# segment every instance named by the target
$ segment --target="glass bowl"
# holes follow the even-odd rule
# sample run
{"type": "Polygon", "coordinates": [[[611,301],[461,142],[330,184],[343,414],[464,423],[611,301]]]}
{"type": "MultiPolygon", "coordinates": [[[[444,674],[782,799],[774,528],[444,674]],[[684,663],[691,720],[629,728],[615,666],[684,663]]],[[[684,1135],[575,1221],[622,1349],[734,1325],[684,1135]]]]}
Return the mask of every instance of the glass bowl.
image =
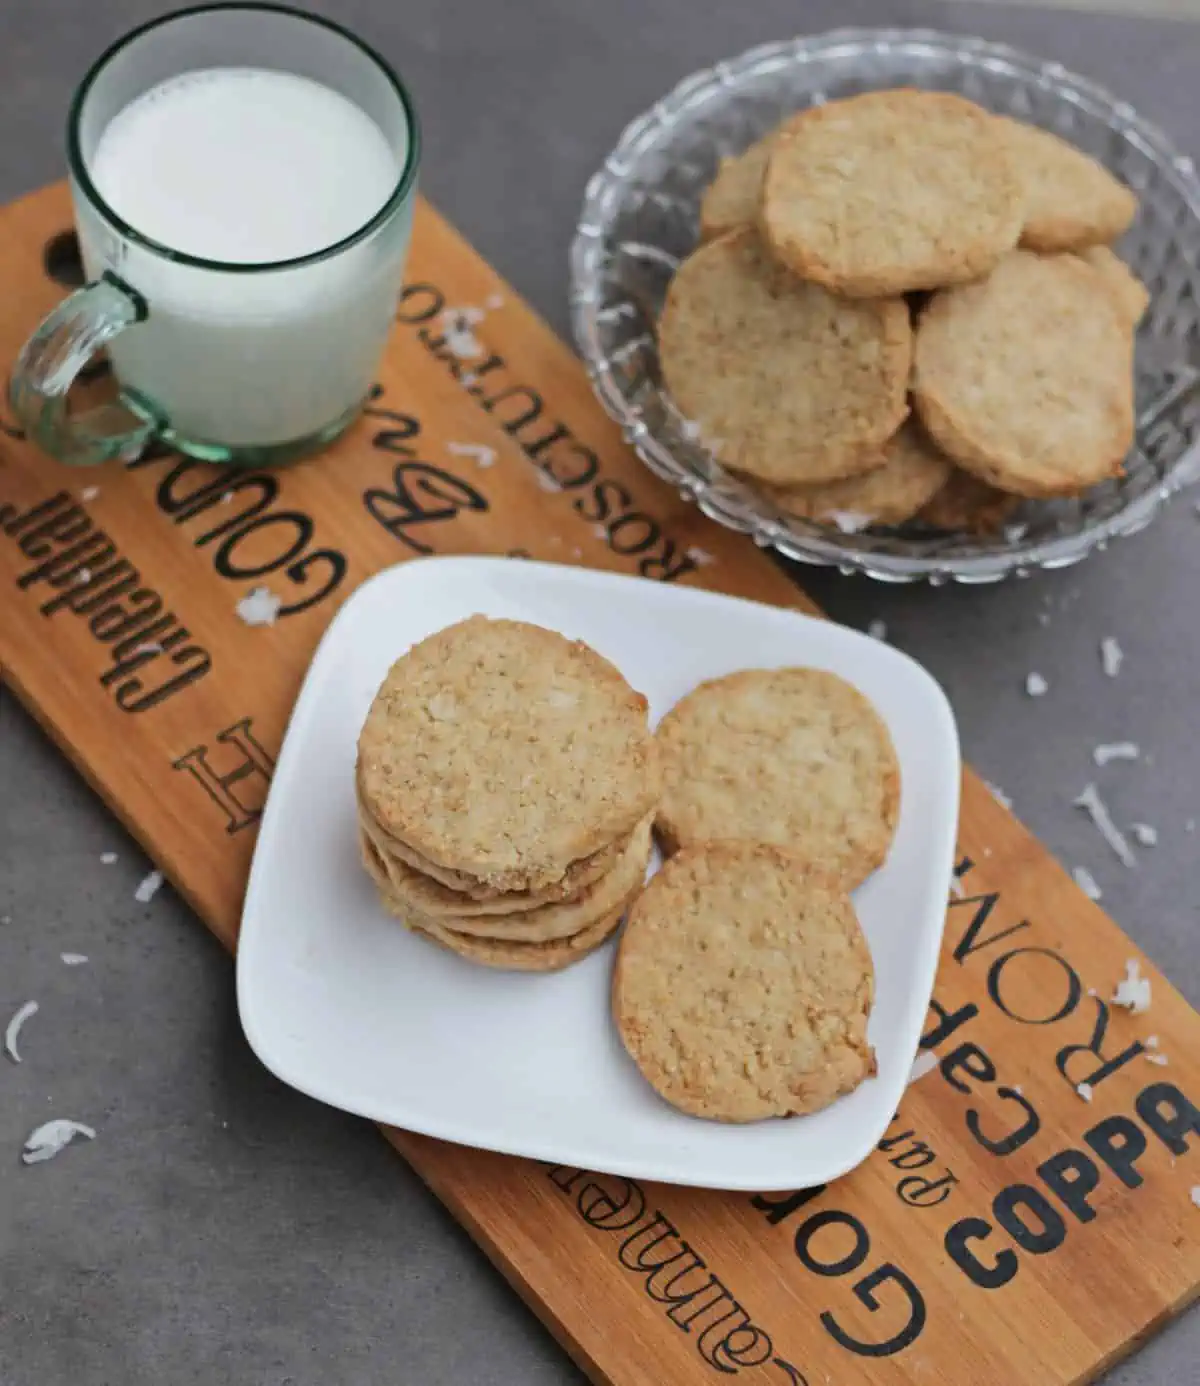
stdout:
{"type": "Polygon", "coordinates": [[[1068,567],[1113,538],[1143,529],[1169,495],[1200,476],[1200,448],[1191,447],[1200,421],[1200,189],[1193,163],[1129,106],[1080,76],[998,44],[928,31],[847,29],[820,36],[770,44],[691,75],[629,126],[588,185],[569,260],[573,333],[600,401],[648,467],[718,521],[795,560],[866,574],[879,580],[983,583],[1036,569],[1068,567]],[[1123,476],[1069,500],[1025,503],[1001,531],[987,536],[939,533],[914,524],[846,533],[790,516],[720,466],[665,394],[659,373],[654,328],[670,276],[697,242],[698,203],[721,158],[741,151],[796,109],[863,90],[910,86],[959,92],[986,107],[1053,130],[1103,163],[1139,194],[1140,214],[1118,249],[1151,292],[1151,302],[1138,333],[1136,357],[1136,439],[1123,476]]]}

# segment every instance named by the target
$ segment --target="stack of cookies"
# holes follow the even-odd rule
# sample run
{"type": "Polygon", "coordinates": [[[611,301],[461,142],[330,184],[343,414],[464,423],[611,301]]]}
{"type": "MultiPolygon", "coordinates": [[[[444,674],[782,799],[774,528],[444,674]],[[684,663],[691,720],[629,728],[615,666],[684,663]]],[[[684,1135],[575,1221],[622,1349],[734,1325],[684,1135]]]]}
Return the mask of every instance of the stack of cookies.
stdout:
{"type": "Polygon", "coordinates": [[[359,738],[356,776],[362,858],[386,907],[412,929],[463,957],[494,967],[550,972],[585,956],[611,936],[643,882],[651,850],[651,828],[660,788],[657,750],[647,725],[647,704],[614,666],[586,645],[523,622],[474,617],[427,637],[393,665],[374,700],[359,738]]]}
{"type": "Polygon", "coordinates": [[[1022,500],[1073,495],[1118,474],[1133,440],[1133,336],[1149,295],[1111,248],[1136,216],[1137,198],[1105,169],[1056,135],[990,113],[956,95],[912,90],[869,93],[806,110],[721,167],[701,206],[701,247],[679,267],[668,292],[658,334],[663,375],[675,402],[719,460],[790,514],[851,529],[917,521],[941,529],[985,531],[1001,525],[1022,500]]]}

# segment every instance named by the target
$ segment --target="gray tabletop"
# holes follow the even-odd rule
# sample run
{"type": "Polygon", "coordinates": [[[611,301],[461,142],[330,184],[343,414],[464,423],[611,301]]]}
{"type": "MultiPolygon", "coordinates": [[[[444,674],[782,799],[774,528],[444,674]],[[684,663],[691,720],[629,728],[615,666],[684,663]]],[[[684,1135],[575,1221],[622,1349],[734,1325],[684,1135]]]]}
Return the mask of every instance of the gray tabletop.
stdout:
{"type": "MultiPolygon", "coordinates": [[[[442,1208],[368,1126],[287,1091],[252,1058],[237,1023],[230,960],[168,889],[144,906],[132,896],[149,863],[9,696],[0,691],[0,1019],[31,997],[42,1007],[26,1031],[26,1062],[0,1068],[0,1382],[140,1386],[186,1383],[497,1383],[548,1386],[581,1377],[442,1208]],[[31,1127],[56,1114],[99,1127],[96,1142],[39,1167],[22,1168],[15,1156],[31,1127]],[[87,954],[86,964],[63,966],[62,952],[87,954]]],[[[1070,572],[988,590],[891,590],[823,575],[807,587],[836,616],[857,626],[882,618],[893,640],[929,665],[953,698],[968,758],[1012,797],[1016,811],[1066,864],[1087,866],[1104,889],[1104,904],[1195,1004],[1200,1001],[1195,819],[1200,819],[1200,738],[1194,734],[1194,697],[1200,685],[1200,514],[1184,499],[1148,532],[1070,572]],[[1120,822],[1148,821],[1160,835],[1136,872],[1120,866],[1070,800],[1095,777],[1120,822]],[[1135,740],[1143,758],[1095,770],[1094,744],[1135,740]],[[1114,635],[1126,652],[1119,678],[1103,676],[1097,643],[1114,635]],[[1035,702],[1023,690],[1027,672],[1045,675],[1050,691],[1035,702]]],[[[928,0],[755,0],[508,0],[332,0],[319,8],[360,30],[399,65],[416,92],[427,135],[424,189],[556,328],[565,332],[565,251],[583,182],[625,122],[691,69],[765,39],[847,23],[929,25],[1007,40],[1086,72],[1123,93],[1195,155],[1200,152],[1200,110],[1194,99],[1200,27],[928,0]]],[[[171,7],[145,0],[0,0],[0,200],[62,175],[61,133],[70,91],[91,57],[125,28],[171,7]]],[[[1121,1385],[1195,1381],[1200,1319],[1194,1312],[1110,1374],[1121,1385]]]]}

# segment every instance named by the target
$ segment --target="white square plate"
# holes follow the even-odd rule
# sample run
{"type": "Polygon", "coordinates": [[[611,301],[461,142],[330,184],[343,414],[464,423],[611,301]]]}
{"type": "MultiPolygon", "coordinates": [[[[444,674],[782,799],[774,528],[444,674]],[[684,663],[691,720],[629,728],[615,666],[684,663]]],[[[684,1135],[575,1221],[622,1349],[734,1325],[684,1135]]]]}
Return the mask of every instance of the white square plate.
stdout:
{"type": "Polygon", "coordinates": [[[288,1084],[337,1108],[446,1140],[598,1171],[683,1184],[761,1190],[811,1186],[841,1175],[868,1156],[892,1118],[909,1074],[935,976],[953,861],[959,782],[958,745],[951,709],[934,679],[906,655],[849,629],[778,608],[651,581],[510,559],[434,558],[409,561],[366,582],[339,612],[316,653],[286,734],[261,825],[244,910],[237,964],[238,1003],[247,1038],[262,1062],[288,1084]],[[854,897],[876,963],[876,1001],[868,1032],[878,1056],[879,1074],[822,1112],[799,1119],[730,1127],[676,1113],[645,1083],[623,1049],[608,1014],[613,944],[559,974],[506,973],[467,963],[409,933],[384,912],[358,859],[354,775],[357,733],[389,665],[415,641],[476,612],[531,621],[586,641],[615,663],[650,700],[652,721],[702,680],[747,667],[810,665],[834,671],[859,686],[886,718],[903,774],[900,820],[889,860],[854,897]]]}

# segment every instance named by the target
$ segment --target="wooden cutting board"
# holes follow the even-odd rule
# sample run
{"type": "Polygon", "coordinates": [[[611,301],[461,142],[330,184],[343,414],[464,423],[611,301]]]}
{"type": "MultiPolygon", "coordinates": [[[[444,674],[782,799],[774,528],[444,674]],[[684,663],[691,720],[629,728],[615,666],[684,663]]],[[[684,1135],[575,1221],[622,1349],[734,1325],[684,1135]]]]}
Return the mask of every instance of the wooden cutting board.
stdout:
{"type": "MultiPolygon", "coordinates": [[[[1200,1284],[1200,1018],[970,772],[965,773],[959,872],[926,1039],[932,1054],[877,1151],[855,1174],[828,1188],[743,1195],[669,1188],[501,1157],[390,1130],[385,1135],[442,1198],[575,1359],[599,1383],[666,1386],[727,1377],[765,1383],[1006,1386],[1087,1382],[1190,1302],[1200,1284]],[[1138,1016],[1106,1004],[1131,958],[1153,982],[1152,1009],[1138,1016]]],[[[752,543],[717,527],[646,472],[598,407],[574,356],[431,208],[419,208],[407,286],[374,403],[363,420],[328,456],[279,474],[229,473],[164,455],[73,473],[39,455],[0,417],[0,665],[9,684],[231,951],[259,813],[290,707],[317,639],[339,605],[370,572],[416,554],[486,552],[589,565],[807,608],[800,593],[752,543]],[[478,358],[457,359],[441,337],[443,311],[482,306],[478,358]],[[248,628],[234,607],[259,584],[283,599],[275,626],[248,628]]],[[[0,211],[0,353],[6,361],[63,290],[46,273],[70,265],[68,198],[57,186],[0,211]]]]}

